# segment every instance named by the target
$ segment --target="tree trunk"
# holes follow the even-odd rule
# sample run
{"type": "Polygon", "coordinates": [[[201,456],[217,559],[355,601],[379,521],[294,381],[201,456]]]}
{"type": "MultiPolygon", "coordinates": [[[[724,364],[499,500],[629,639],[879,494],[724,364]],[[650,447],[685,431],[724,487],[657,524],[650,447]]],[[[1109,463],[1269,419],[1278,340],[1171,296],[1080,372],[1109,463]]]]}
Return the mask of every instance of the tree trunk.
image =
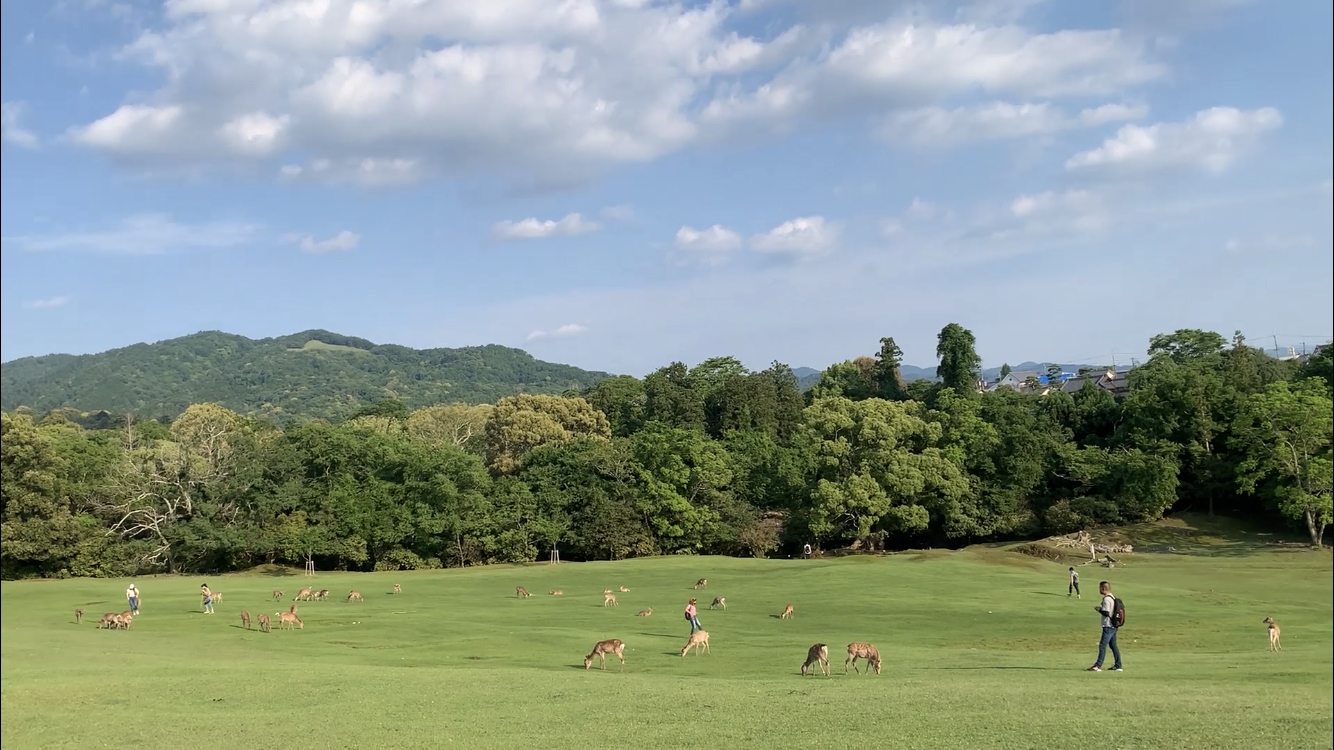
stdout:
{"type": "Polygon", "coordinates": [[[1312,544],[1318,548],[1322,547],[1323,532],[1325,524],[1318,521],[1318,511],[1308,508],[1305,512],[1305,518],[1312,544]]]}

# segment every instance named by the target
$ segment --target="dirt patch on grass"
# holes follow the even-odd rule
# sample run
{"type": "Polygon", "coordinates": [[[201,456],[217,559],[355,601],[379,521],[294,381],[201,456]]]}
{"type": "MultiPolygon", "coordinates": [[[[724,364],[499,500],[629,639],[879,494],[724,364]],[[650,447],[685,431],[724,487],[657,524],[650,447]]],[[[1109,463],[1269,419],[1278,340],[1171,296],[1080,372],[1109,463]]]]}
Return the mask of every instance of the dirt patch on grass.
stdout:
{"type": "Polygon", "coordinates": [[[1088,561],[1086,555],[1073,555],[1069,551],[1038,543],[1026,543],[1008,549],[1007,551],[1028,557],[1062,564],[1088,561]]]}

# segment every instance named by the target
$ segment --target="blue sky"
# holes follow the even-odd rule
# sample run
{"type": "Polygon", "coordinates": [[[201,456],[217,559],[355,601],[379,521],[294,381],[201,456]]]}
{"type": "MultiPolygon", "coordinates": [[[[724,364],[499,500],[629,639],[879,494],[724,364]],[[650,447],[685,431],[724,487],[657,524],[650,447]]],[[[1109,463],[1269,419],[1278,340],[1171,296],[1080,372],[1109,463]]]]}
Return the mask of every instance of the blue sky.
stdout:
{"type": "Polygon", "coordinates": [[[3,359],[54,352],[84,353],[216,328],[257,338],[316,328],[418,347],[497,343],[521,347],[542,359],[640,375],[666,363],[730,354],[757,368],[773,360],[815,368],[878,349],[879,336],[894,335],[912,365],[934,364],[934,335],[949,321],[972,328],[987,366],[1027,359],[1096,362],[1141,356],[1151,334],[1194,326],[1292,347],[1331,336],[1334,63],[1330,3],[1241,0],[980,0],[976,2],[549,0],[170,0],[166,3],[63,0],[3,5],[2,341],[3,359]]]}

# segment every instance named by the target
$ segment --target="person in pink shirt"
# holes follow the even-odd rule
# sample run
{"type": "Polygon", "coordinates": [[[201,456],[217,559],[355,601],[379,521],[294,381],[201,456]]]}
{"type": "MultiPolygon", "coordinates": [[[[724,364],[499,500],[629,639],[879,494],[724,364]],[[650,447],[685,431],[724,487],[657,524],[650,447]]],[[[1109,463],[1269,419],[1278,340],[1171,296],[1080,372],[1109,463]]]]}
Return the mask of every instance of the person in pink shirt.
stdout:
{"type": "Polygon", "coordinates": [[[691,631],[692,635],[697,630],[703,629],[699,622],[697,615],[697,600],[692,597],[689,601],[685,611],[685,618],[691,625],[691,631]]]}

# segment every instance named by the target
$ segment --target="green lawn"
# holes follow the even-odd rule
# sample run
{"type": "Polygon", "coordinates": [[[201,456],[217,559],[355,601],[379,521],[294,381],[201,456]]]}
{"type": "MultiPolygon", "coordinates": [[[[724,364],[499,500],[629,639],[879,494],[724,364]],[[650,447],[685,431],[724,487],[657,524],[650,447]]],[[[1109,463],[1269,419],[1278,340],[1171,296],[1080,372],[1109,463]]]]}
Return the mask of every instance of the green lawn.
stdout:
{"type": "Polygon", "coordinates": [[[197,577],[142,578],[143,613],[129,632],[99,632],[92,623],[104,612],[124,610],[125,581],[86,580],[3,583],[1,673],[4,748],[80,747],[513,748],[681,747],[1104,748],[1317,748],[1334,746],[1334,584],[1328,552],[1291,551],[1201,537],[1171,553],[1128,555],[1125,568],[1083,567],[1084,599],[1066,598],[1064,565],[994,548],[807,561],[680,558],[386,574],[320,573],[312,583],[333,590],[335,601],[301,604],[305,631],[263,633],[240,630],[239,611],[275,613],[309,580],[297,575],[246,574],[206,579],[226,596],[213,617],[200,614],[197,577]],[[1121,635],[1126,672],[1090,674],[1098,627],[1093,590],[1104,575],[1127,604],[1128,622],[1121,635]],[[689,632],[680,612],[691,595],[701,598],[701,622],[712,635],[712,654],[677,656],[689,632]],[[845,645],[862,639],[878,645],[885,659],[883,675],[842,674],[845,645]],[[627,668],[583,671],[582,658],[597,640],[614,637],[626,640],[627,668]],[[808,645],[829,643],[834,676],[802,678],[797,672],[808,645]],[[1268,653],[1263,619],[1270,614],[1283,628],[1284,652],[1268,653]],[[602,607],[602,590],[628,586],[616,609],[602,607]],[[714,595],[727,596],[726,613],[706,609],[714,595]],[[342,602],[351,587],[365,594],[364,604],[342,602]],[[274,587],[288,592],[280,608],[269,599],[274,587]],[[795,605],[794,620],[776,619],[787,602],[795,605]],[[534,592],[528,601],[515,598],[516,584],[534,592]],[[83,626],[74,625],[73,609],[88,611],[83,626]],[[709,588],[695,593],[690,585],[705,575],[709,588]],[[634,617],[651,605],[653,617],[634,617]]]}

